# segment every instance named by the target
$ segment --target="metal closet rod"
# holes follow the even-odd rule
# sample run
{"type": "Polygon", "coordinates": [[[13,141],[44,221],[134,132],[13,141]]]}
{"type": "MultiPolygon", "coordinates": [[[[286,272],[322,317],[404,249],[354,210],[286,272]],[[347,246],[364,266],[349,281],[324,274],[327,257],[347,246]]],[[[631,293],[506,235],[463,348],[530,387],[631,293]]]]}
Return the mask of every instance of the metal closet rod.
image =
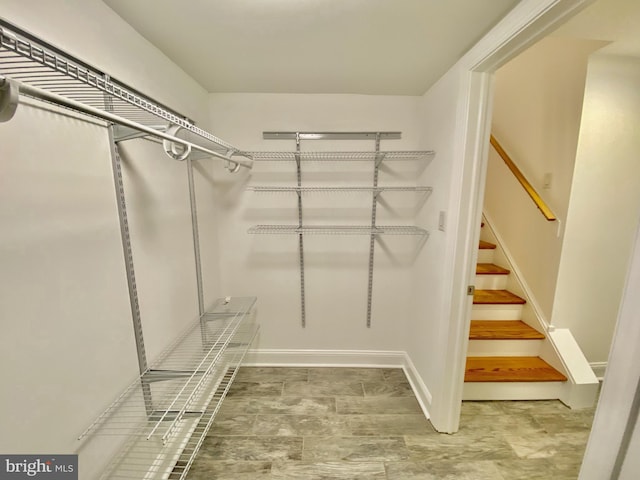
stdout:
{"type": "Polygon", "coordinates": [[[267,132],[263,132],[263,139],[271,140],[276,139],[318,140],[375,140],[376,138],[385,139],[401,139],[401,132],[273,132],[275,131],[267,132]]]}
{"type": "Polygon", "coordinates": [[[194,143],[127,119],[59,95],[4,76],[0,74],[0,87],[4,86],[6,82],[16,85],[20,92],[28,96],[63,106],[92,116],[137,130],[182,146],[186,149],[195,150],[217,158],[225,160],[235,167],[240,166],[251,169],[253,165],[253,160],[234,158],[229,155],[224,155],[194,143]]]}

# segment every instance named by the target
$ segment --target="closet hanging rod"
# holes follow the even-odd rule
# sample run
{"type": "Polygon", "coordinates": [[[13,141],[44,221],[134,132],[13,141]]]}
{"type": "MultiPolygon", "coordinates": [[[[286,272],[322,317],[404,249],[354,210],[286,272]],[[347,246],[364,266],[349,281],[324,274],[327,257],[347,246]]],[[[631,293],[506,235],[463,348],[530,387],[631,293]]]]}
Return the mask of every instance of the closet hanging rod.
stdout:
{"type": "Polygon", "coordinates": [[[240,166],[251,169],[253,165],[253,160],[236,158],[213,151],[197,144],[127,119],[59,95],[27,84],[13,79],[9,79],[0,74],[0,86],[4,86],[7,82],[14,85],[18,92],[34,98],[52,103],[111,122],[131,128],[182,146],[189,151],[195,150],[217,158],[225,160],[235,167],[240,166]]]}
{"type": "Polygon", "coordinates": [[[301,140],[375,140],[377,134],[381,139],[401,139],[401,132],[263,132],[263,139],[294,139],[298,138],[301,140]]]}

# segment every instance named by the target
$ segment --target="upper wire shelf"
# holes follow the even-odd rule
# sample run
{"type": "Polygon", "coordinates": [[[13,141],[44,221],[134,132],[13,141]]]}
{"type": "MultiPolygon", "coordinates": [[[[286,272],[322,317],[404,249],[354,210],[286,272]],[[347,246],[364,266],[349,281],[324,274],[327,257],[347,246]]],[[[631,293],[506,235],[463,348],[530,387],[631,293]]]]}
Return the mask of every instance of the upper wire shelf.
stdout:
{"type": "Polygon", "coordinates": [[[195,139],[206,140],[204,147],[222,154],[233,152],[242,153],[239,149],[195,125],[191,120],[176,113],[164,106],[81,61],[38,39],[0,18],[0,74],[23,83],[70,99],[100,110],[104,110],[129,120],[157,130],[163,131],[173,124],[181,128],[181,137],[191,141],[195,139]]]}
{"type": "Polygon", "coordinates": [[[322,152],[246,152],[254,161],[295,161],[299,158],[302,161],[398,161],[421,161],[430,160],[434,157],[435,151],[385,151],[381,152],[365,151],[322,152]]]}
{"type": "Polygon", "coordinates": [[[432,193],[432,187],[422,186],[381,186],[375,187],[353,186],[327,186],[329,187],[317,186],[298,187],[292,186],[250,186],[246,189],[256,192],[274,193],[287,192],[368,192],[379,193],[384,191],[403,192],[432,193]]]}
{"type": "Polygon", "coordinates": [[[422,228],[414,226],[377,226],[373,227],[369,226],[335,225],[311,226],[273,225],[257,225],[249,228],[248,233],[253,234],[308,234],[331,235],[417,235],[421,236],[428,235],[428,231],[422,228]]]}

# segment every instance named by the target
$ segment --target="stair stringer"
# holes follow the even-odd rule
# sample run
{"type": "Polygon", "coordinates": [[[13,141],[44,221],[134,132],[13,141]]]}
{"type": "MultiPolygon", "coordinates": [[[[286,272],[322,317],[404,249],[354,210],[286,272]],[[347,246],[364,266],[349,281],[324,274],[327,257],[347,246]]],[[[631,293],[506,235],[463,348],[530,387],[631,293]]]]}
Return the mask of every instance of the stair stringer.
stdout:
{"type": "MultiPolygon", "coordinates": [[[[527,300],[523,306],[521,321],[544,333],[545,337],[540,348],[540,357],[567,377],[568,382],[555,382],[556,386],[548,384],[540,385],[540,392],[535,391],[535,385],[530,385],[521,390],[515,385],[485,384],[471,387],[488,391],[495,388],[491,399],[506,399],[519,400],[539,398],[557,398],[573,409],[593,406],[599,390],[599,382],[569,329],[557,329],[545,318],[540,307],[500,235],[493,227],[490,215],[483,211],[484,226],[481,230],[481,239],[495,244],[494,262],[510,270],[507,289],[527,300]]],[[[465,384],[465,398],[469,399],[467,393],[472,394],[465,384]]]]}

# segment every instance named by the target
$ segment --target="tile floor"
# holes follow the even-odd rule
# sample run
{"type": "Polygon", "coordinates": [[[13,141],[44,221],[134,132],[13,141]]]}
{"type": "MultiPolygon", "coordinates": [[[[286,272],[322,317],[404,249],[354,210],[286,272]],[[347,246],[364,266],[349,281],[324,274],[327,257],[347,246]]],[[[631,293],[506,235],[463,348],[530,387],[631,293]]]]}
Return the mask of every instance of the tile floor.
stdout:
{"type": "Polygon", "coordinates": [[[242,368],[239,373],[189,473],[189,480],[305,479],[309,480],[348,479],[371,480],[381,479],[394,480],[563,480],[576,479],[589,432],[594,409],[572,411],[557,401],[515,402],[464,402],[460,430],[454,435],[438,434],[424,417],[401,369],[343,368],[242,368]]]}

